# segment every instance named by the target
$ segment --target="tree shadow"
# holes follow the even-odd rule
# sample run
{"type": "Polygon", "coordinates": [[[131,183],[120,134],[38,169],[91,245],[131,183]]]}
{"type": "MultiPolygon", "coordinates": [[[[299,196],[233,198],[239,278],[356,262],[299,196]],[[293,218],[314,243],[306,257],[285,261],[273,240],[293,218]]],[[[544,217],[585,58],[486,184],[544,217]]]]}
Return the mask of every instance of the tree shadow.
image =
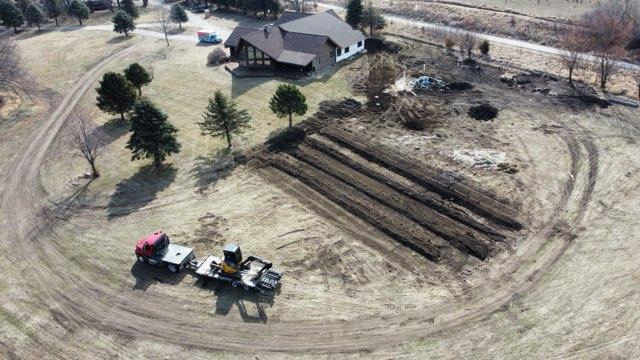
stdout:
{"type": "Polygon", "coordinates": [[[249,323],[259,323],[266,324],[268,319],[265,308],[273,306],[274,302],[274,296],[265,296],[256,291],[247,291],[239,287],[235,288],[226,283],[208,279],[200,279],[195,283],[204,289],[212,292],[216,298],[215,309],[216,315],[227,316],[231,311],[235,305],[243,321],[249,323]]]}
{"type": "Polygon", "coordinates": [[[17,39],[23,40],[50,33],[56,30],[54,27],[47,26],[43,24],[41,30],[37,30],[37,28],[31,28],[23,30],[16,36],[16,40],[17,39]]]}
{"type": "Polygon", "coordinates": [[[115,141],[121,137],[129,131],[129,125],[127,121],[124,121],[120,118],[113,118],[106,122],[93,131],[99,134],[104,134],[105,145],[109,144],[115,141]]]}
{"type": "Polygon", "coordinates": [[[298,78],[290,76],[286,71],[277,70],[273,73],[262,73],[258,71],[250,70],[243,70],[243,74],[241,75],[231,72],[231,97],[234,99],[259,86],[267,82],[274,80],[284,83],[294,85],[303,89],[306,86],[313,83],[327,83],[332,79],[343,66],[348,66],[353,61],[344,61],[340,63],[322,70],[313,75],[306,75],[298,78]]]}
{"type": "Polygon", "coordinates": [[[68,196],[61,200],[55,202],[49,207],[42,210],[42,218],[57,221],[65,221],[69,219],[81,209],[83,204],[91,204],[95,198],[95,196],[88,196],[88,188],[95,179],[91,178],[80,186],[68,196]]]}
{"type": "Polygon", "coordinates": [[[165,268],[143,263],[139,261],[135,261],[130,270],[135,279],[135,283],[132,289],[135,290],[145,291],[152,285],[158,283],[173,285],[180,283],[185,277],[187,272],[183,271],[179,273],[171,273],[165,268]]]}
{"type": "MultiPolygon", "coordinates": [[[[185,28],[179,29],[181,28],[172,28],[174,29],[169,29],[167,32],[167,34],[172,35],[181,34],[187,31],[187,29],[185,28]]],[[[163,31],[160,28],[159,32],[163,31]]]]}
{"type": "Polygon", "coordinates": [[[62,25],[59,27],[59,31],[62,32],[71,32],[75,31],[80,30],[86,26],[87,26],[84,22],[83,25],[79,25],[76,19],[75,23],[62,25]]]}
{"type": "Polygon", "coordinates": [[[595,107],[606,108],[611,104],[606,98],[600,98],[595,90],[590,87],[578,84],[571,89],[564,93],[558,94],[556,98],[558,99],[560,103],[575,111],[584,111],[591,110],[595,107]]]}
{"type": "Polygon", "coordinates": [[[264,77],[240,77],[230,74],[231,78],[231,98],[235,100],[237,98],[250,90],[276,78],[274,76],[264,77]]]}
{"type": "Polygon", "coordinates": [[[199,41],[195,46],[198,47],[212,47],[220,45],[218,42],[218,44],[206,42],[199,41]]]}
{"type": "Polygon", "coordinates": [[[116,185],[116,189],[111,198],[107,206],[108,218],[111,219],[118,217],[126,216],[137,211],[154,200],[157,194],[169,187],[171,183],[175,180],[177,169],[171,165],[166,165],[156,168],[150,164],[140,168],[138,172],[131,177],[122,181],[116,185]]]}
{"type": "Polygon", "coordinates": [[[190,174],[195,177],[196,181],[195,185],[199,193],[207,190],[207,189],[218,181],[228,176],[235,166],[237,162],[242,156],[238,152],[228,148],[224,148],[219,150],[212,154],[207,156],[197,156],[195,166],[191,169],[190,174]]]}
{"type": "Polygon", "coordinates": [[[118,44],[128,40],[132,38],[131,36],[127,37],[123,35],[119,36],[117,36],[113,37],[106,41],[109,44],[118,44]]]}

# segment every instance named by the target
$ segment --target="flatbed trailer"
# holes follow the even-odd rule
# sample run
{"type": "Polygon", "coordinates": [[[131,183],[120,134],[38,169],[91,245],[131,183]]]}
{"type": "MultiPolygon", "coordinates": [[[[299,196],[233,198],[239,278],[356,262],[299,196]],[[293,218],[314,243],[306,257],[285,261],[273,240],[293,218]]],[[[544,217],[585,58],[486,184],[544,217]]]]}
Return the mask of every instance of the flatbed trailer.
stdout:
{"type": "Polygon", "coordinates": [[[213,279],[219,281],[230,283],[233,287],[240,287],[246,290],[256,290],[263,294],[275,291],[279,284],[282,277],[282,273],[272,269],[271,263],[255,257],[249,257],[244,268],[233,274],[228,274],[223,271],[221,265],[223,260],[216,256],[211,255],[203,260],[199,260],[195,259],[190,262],[189,266],[195,273],[199,277],[205,279],[213,279]]]}
{"type": "Polygon", "coordinates": [[[224,259],[211,255],[207,256],[204,260],[198,260],[193,249],[188,247],[171,243],[168,236],[163,231],[157,231],[152,234],[139,240],[136,244],[135,253],[139,262],[160,266],[164,266],[174,273],[187,269],[194,271],[197,276],[204,279],[211,279],[229,283],[234,287],[240,287],[246,290],[255,290],[263,294],[273,294],[279,285],[283,273],[273,270],[270,262],[254,256],[250,256],[243,261],[239,246],[231,244],[226,246],[223,252],[226,255],[224,259]]]}

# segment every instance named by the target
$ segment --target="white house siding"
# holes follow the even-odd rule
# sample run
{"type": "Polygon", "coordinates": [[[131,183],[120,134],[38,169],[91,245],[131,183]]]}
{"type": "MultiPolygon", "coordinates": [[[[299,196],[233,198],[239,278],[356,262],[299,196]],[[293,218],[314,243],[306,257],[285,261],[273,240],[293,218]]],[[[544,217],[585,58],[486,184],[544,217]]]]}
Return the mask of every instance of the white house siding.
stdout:
{"type": "Polygon", "coordinates": [[[358,46],[358,42],[357,42],[353,44],[348,47],[349,51],[345,53],[345,48],[340,48],[336,49],[336,62],[338,62],[351,57],[352,56],[358,53],[360,53],[364,51],[364,45],[365,41],[363,38],[360,42],[359,40],[360,46],[358,46]],[[338,54],[340,50],[340,55],[338,55],[338,54]]]}

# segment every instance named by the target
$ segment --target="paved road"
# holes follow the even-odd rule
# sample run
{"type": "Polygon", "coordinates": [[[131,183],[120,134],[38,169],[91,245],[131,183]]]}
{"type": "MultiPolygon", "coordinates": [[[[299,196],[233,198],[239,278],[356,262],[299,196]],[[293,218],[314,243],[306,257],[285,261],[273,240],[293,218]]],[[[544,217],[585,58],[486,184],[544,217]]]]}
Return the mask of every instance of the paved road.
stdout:
{"type": "MultiPolygon", "coordinates": [[[[493,43],[501,44],[548,54],[557,55],[561,54],[562,50],[558,48],[547,46],[525,41],[498,36],[464,30],[455,27],[437,24],[383,13],[384,18],[388,21],[399,24],[413,26],[438,31],[455,31],[464,34],[471,33],[482,39],[487,40],[493,43]]],[[[319,3],[320,6],[338,11],[344,11],[343,7],[336,5],[324,3],[319,3]]],[[[618,63],[624,68],[636,70],[640,69],[640,65],[624,62],[618,63]]],[[[590,61],[596,60],[596,57],[584,54],[585,58],[590,61]]]]}

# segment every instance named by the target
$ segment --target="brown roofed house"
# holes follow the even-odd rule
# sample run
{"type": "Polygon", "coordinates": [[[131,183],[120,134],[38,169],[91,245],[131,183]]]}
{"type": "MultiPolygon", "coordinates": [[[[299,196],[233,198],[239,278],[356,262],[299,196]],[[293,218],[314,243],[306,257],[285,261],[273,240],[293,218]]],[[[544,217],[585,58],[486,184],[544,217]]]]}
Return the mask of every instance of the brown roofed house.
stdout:
{"type": "Polygon", "coordinates": [[[231,57],[238,62],[241,67],[252,69],[269,69],[275,72],[287,72],[291,71],[309,73],[324,69],[363,51],[365,38],[362,32],[354,29],[340,18],[333,10],[315,14],[285,11],[275,24],[267,25],[260,29],[255,29],[237,26],[225,42],[225,46],[230,48],[231,57]]]}

